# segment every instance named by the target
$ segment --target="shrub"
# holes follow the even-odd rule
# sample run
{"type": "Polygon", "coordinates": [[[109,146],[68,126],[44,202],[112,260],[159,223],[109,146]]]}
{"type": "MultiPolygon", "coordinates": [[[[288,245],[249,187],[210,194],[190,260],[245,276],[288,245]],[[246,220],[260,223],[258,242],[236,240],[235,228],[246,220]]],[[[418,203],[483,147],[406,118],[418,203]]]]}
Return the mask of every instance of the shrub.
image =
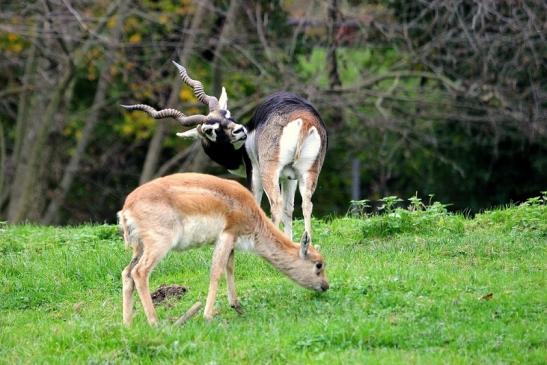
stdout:
{"type": "Polygon", "coordinates": [[[461,215],[451,213],[446,209],[448,205],[436,201],[431,203],[433,196],[430,196],[430,201],[427,205],[416,195],[408,199],[409,205],[405,208],[397,207],[403,200],[394,196],[390,196],[380,199],[381,204],[375,213],[366,213],[366,208],[369,208],[368,201],[352,201],[348,213],[353,215],[357,215],[363,219],[363,223],[361,227],[362,232],[365,237],[383,237],[397,234],[410,233],[422,233],[447,232],[461,234],[464,230],[464,219],[461,215]]]}

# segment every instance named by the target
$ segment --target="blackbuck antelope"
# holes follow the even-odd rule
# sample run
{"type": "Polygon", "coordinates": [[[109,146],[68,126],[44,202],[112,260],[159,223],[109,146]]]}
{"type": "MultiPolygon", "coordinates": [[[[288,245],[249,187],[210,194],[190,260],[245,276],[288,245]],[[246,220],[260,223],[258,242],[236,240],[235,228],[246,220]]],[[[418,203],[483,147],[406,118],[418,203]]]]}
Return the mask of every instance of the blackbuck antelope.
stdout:
{"type": "Polygon", "coordinates": [[[171,250],[184,250],[212,243],[215,245],[212,261],[210,284],[204,312],[205,319],[210,320],[214,314],[214,305],[219,280],[222,274],[226,273],[229,304],[240,313],[240,305],[236,295],[234,276],[234,249],[252,250],[301,286],[321,292],[327,290],[329,286],[325,273],[325,264],[323,258],[312,246],[308,234],[304,233],[300,245],[293,242],[275,226],[258,205],[250,192],[237,182],[197,173],[182,173],[159,178],[140,186],[128,195],[118,217],[126,246],[133,248],[133,256],[129,264],[122,272],[123,294],[123,322],[130,325],[133,312],[132,295],[136,287],[149,323],[156,324],[157,318],[149,290],[149,275],[158,262],[171,250]]]}
{"type": "Polygon", "coordinates": [[[294,207],[294,197],[297,185],[302,198],[302,207],[306,231],[312,234],[311,219],[313,205],[311,200],[325,156],[327,145],[327,135],[325,127],[317,111],[309,102],[294,94],[286,92],[277,92],[268,97],[258,106],[250,123],[245,127],[234,120],[228,110],[226,89],[222,88],[220,99],[205,94],[202,83],[189,77],[185,68],[174,62],[184,82],[193,88],[195,94],[200,101],[209,106],[209,114],[186,116],[176,109],[165,109],[158,111],[151,107],[143,104],[123,106],[130,110],[143,110],[156,119],[172,117],[185,126],[194,128],[182,133],[176,133],[180,137],[199,138],[206,153],[210,158],[235,174],[247,177],[247,182],[259,204],[264,190],[270,203],[273,222],[278,228],[282,221],[285,233],[292,238],[292,218],[294,207]]]}

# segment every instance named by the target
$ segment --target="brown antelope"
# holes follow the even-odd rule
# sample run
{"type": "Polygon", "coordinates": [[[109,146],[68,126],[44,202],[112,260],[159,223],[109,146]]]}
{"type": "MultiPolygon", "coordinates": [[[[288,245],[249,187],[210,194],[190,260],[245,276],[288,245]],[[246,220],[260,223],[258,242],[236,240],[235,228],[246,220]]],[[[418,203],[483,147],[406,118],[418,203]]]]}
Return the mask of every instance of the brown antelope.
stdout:
{"type": "Polygon", "coordinates": [[[256,253],[297,283],[306,288],[322,292],[329,288],[325,272],[325,264],[322,257],[310,244],[309,236],[305,231],[300,245],[294,243],[273,224],[258,205],[250,192],[237,182],[203,174],[183,173],[159,178],[140,186],[127,196],[122,210],[117,213],[126,246],[133,248],[133,256],[129,264],[122,272],[123,294],[123,320],[126,325],[131,323],[133,308],[132,294],[136,288],[149,323],[153,325],[158,321],[149,290],[149,275],[158,262],[171,250],[184,250],[214,243],[210,283],[204,314],[206,320],[212,320],[218,284],[221,275],[226,272],[229,305],[237,311],[241,309],[236,294],[234,276],[234,249],[250,250],[256,253]]]}
{"type": "Polygon", "coordinates": [[[202,83],[189,77],[185,68],[175,62],[183,81],[192,87],[198,99],[209,107],[209,114],[188,116],[175,109],[166,109],[158,111],[147,105],[141,104],[124,107],[130,110],[143,110],[156,119],[171,117],[181,122],[183,126],[197,126],[183,133],[176,133],[180,137],[199,138],[205,151],[210,158],[235,174],[247,177],[247,182],[259,204],[264,190],[270,203],[273,222],[278,227],[282,221],[285,233],[292,238],[292,218],[294,207],[294,197],[297,186],[302,198],[302,207],[306,231],[312,235],[311,218],[313,206],[311,200],[325,156],[327,145],[327,135],[325,127],[317,111],[309,102],[294,94],[286,92],[277,92],[268,97],[258,106],[250,123],[245,127],[238,123],[232,118],[227,105],[227,95],[224,87],[219,99],[204,93],[202,83]]]}

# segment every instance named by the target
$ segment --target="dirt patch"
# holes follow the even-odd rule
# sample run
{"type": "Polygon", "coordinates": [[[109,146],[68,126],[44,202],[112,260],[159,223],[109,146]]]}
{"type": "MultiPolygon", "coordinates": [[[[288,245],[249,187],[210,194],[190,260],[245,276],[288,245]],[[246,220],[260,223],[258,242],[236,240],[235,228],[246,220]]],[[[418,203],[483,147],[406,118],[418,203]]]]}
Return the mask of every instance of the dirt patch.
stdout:
{"type": "Polygon", "coordinates": [[[186,287],[177,285],[170,285],[162,284],[158,289],[151,294],[152,300],[154,304],[159,304],[169,299],[173,298],[177,299],[183,296],[188,290],[186,287]]]}

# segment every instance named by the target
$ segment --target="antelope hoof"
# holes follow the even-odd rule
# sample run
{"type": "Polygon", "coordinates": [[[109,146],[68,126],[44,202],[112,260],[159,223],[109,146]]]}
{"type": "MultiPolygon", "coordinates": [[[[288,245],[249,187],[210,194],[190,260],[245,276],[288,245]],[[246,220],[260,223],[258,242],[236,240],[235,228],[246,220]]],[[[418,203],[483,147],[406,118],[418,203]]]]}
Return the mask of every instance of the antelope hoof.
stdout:
{"type": "Polygon", "coordinates": [[[204,318],[207,323],[211,323],[214,317],[213,315],[206,315],[208,314],[204,315],[204,318]]]}
{"type": "Polygon", "coordinates": [[[213,318],[219,313],[219,310],[215,309],[214,309],[209,313],[204,313],[204,318],[208,324],[209,323],[212,322],[213,318]]]}
{"type": "Polygon", "coordinates": [[[232,304],[231,307],[232,308],[236,311],[238,315],[243,315],[244,313],[244,311],[242,307],[239,303],[235,303],[237,304],[232,304]]]}

